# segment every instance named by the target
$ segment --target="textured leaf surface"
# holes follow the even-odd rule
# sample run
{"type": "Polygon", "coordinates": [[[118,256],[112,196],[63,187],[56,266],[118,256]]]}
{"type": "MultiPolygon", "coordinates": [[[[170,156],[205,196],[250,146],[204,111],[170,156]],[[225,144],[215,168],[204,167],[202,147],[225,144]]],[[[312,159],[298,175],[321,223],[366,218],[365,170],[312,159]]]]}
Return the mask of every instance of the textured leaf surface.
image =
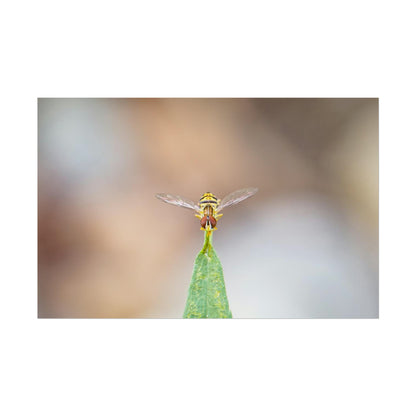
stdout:
{"type": "Polygon", "coordinates": [[[233,318],[228,303],[225,286],[222,267],[218,257],[212,245],[212,232],[205,232],[205,240],[203,248],[196,258],[187,301],[183,318],[233,318]]]}

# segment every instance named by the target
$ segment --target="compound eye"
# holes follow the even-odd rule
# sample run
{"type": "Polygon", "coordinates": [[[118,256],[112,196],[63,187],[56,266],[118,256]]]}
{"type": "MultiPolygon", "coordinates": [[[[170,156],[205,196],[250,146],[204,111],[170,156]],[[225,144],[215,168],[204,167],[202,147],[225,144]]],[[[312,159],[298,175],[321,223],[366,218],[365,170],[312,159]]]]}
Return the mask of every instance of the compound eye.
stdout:
{"type": "Polygon", "coordinates": [[[212,216],[209,216],[209,222],[210,222],[212,227],[215,228],[217,223],[216,219],[212,216]]]}
{"type": "Polygon", "coordinates": [[[201,218],[200,223],[201,227],[204,228],[205,228],[207,223],[208,218],[209,217],[205,216],[201,218]]]}

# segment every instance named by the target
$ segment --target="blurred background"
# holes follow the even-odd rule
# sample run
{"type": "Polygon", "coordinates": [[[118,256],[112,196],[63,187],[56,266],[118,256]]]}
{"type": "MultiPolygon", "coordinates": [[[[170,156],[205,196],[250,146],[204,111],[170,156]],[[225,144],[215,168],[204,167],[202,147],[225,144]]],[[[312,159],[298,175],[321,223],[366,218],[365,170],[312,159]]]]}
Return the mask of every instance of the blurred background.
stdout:
{"type": "Polygon", "coordinates": [[[180,318],[183,313],[195,258],[203,244],[203,233],[192,211],[166,204],[153,196],[160,192],[182,195],[195,201],[207,190],[220,198],[235,190],[246,187],[259,187],[259,193],[240,204],[226,209],[212,241],[222,263],[230,307],[235,318],[378,318],[378,99],[75,99],[43,98],[38,101],[38,130],[38,317],[43,318],[180,318]]]}

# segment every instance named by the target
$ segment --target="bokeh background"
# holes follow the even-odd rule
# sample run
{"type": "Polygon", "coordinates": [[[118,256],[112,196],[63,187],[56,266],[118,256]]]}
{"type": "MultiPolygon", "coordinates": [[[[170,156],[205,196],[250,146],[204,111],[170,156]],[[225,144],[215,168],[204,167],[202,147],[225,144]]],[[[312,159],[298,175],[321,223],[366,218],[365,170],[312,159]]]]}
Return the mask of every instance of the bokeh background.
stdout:
{"type": "Polygon", "coordinates": [[[38,101],[39,129],[38,204],[38,316],[42,318],[181,318],[184,309],[195,257],[202,247],[203,233],[191,211],[165,204],[153,196],[159,192],[178,194],[197,201],[203,192],[210,191],[221,197],[239,188],[258,187],[259,191],[254,197],[225,210],[214,236],[214,246],[222,262],[230,306],[235,318],[378,318],[378,99],[91,99],[43,98],[38,101]]]}

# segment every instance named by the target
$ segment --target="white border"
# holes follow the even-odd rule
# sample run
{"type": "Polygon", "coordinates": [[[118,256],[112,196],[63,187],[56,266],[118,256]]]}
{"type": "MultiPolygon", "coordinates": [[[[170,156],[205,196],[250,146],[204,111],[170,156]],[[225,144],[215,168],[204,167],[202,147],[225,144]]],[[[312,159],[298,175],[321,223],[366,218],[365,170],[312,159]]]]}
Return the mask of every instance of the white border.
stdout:
{"type": "Polygon", "coordinates": [[[415,282],[414,245],[415,186],[414,81],[415,67],[413,57],[415,31],[410,1],[391,4],[373,1],[325,2],[176,2],[104,2],[75,0],[69,3],[47,1],[10,3],[3,6],[1,31],[3,44],[2,93],[2,240],[2,364],[3,396],[0,414],[85,415],[245,414],[324,415],[414,414],[416,409],[410,382],[415,371],[414,312],[415,282]],[[380,320],[241,320],[223,321],[141,320],[36,320],[36,100],[37,96],[177,96],[380,97],[380,215],[380,320]]]}

